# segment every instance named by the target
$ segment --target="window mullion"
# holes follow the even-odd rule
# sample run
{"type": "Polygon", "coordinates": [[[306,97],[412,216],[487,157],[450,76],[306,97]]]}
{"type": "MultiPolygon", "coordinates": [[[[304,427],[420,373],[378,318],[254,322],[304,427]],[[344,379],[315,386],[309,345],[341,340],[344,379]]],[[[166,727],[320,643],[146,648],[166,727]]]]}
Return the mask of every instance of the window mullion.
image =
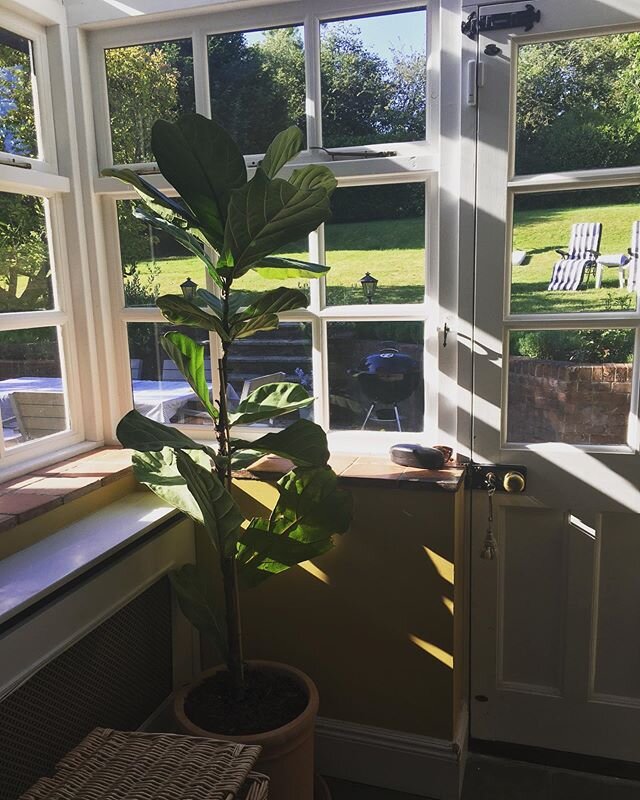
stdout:
{"type": "Polygon", "coordinates": [[[310,14],[305,17],[304,28],[304,43],[305,63],[306,97],[307,148],[321,146],[322,142],[321,87],[320,46],[320,26],[318,18],[314,14],[310,14]]]}
{"type": "Polygon", "coordinates": [[[208,38],[206,33],[199,27],[194,30],[192,38],[193,60],[193,68],[195,103],[196,112],[210,118],[211,116],[211,104],[208,59],[208,38]]]}

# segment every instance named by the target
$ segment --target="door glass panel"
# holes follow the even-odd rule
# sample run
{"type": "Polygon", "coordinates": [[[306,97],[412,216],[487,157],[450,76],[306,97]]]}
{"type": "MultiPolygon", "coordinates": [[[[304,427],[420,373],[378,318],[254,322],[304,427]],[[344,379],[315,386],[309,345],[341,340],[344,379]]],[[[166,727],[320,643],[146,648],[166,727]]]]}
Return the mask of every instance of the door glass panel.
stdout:
{"type": "Polygon", "coordinates": [[[640,138],[638,89],[640,32],[522,45],[519,50],[518,61],[515,170],[517,174],[545,173],[559,171],[612,167],[640,164],[640,138]]]}
{"type": "Polygon", "coordinates": [[[46,214],[46,200],[34,196],[0,192],[0,312],[34,311],[53,308],[54,302],[46,214]]]}
{"type": "Polygon", "coordinates": [[[38,158],[38,149],[33,90],[34,72],[32,58],[32,41],[0,27],[0,150],[12,154],[38,158]]]}
{"type": "Polygon", "coordinates": [[[507,441],[523,443],[558,442],[589,445],[617,445],[626,443],[631,397],[634,348],[634,331],[630,329],[603,329],[599,330],[561,330],[511,331],[509,346],[508,411],[507,441]]]}
{"type": "Polygon", "coordinates": [[[120,252],[125,301],[126,306],[153,306],[158,296],[165,294],[181,294],[180,284],[190,278],[202,288],[206,286],[205,268],[203,262],[180,245],[170,236],[150,226],[133,216],[133,209],[140,206],[140,202],[124,200],[116,202],[117,208],[120,252]]]}
{"type": "Polygon", "coordinates": [[[371,303],[375,304],[423,302],[425,281],[425,183],[409,183],[343,188],[336,191],[332,197],[332,220],[325,225],[326,260],[331,269],[327,276],[327,305],[361,304],[367,302],[361,280],[367,272],[378,281],[371,303]]]}
{"type": "Polygon", "coordinates": [[[55,327],[0,332],[0,409],[4,445],[7,449],[69,428],[65,404],[58,333],[55,327]]]}
{"type": "Polygon", "coordinates": [[[326,148],[392,142],[416,141],[426,137],[426,10],[418,9],[396,13],[331,21],[321,24],[321,67],[323,143],[326,148]]]}
{"type": "Polygon", "coordinates": [[[303,33],[301,26],[247,32],[236,32],[208,37],[209,74],[212,116],[229,131],[245,154],[260,154],[265,152],[268,145],[277,133],[292,125],[297,125],[306,133],[306,99],[303,33]]]}
{"type": "Polygon", "coordinates": [[[107,49],[105,55],[113,158],[114,164],[134,164],[154,161],[151,145],[151,129],[154,122],[161,118],[173,122],[181,114],[195,111],[192,43],[190,38],[107,49]]]}
{"type": "Polygon", "coordinates": [[[611,312],[635,311],[637,301],[637,282],[640,276],[640,187],[617,187],[613,188],[516,195],[514,199],[511,281],[511,313],[611,312]],[[555,250],[560,250],[570,258],[565,258],[555,250]]]}
{"type": "Polygon", "coordinates": [[[424,403],[423,356],[424,339],[423,324],[419,322],[337,322],[327,324],[330,419],[330,429],[405,431],[423,431],[424,403]]]}

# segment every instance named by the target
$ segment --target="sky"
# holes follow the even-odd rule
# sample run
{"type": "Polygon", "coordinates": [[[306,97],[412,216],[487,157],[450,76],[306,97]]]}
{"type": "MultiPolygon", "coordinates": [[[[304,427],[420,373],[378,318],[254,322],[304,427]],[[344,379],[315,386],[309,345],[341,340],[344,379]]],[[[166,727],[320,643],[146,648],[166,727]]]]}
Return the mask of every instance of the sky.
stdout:
{"type": "MultiPolygon", "coordinates": [[[[374,17],[345,20],[351,25],[360,29],[364,45],[368,49],[376,53],[386,60],[391,60],[392,50],[419,51],[425,51],[426,19],[426,14],[425,10],[420,10],[374,17]]],[[[245,34],[249,44],[258,43],[263,36],[260,32],[245,34]]],[[[323,28],[337,24],[329,22],[323,24],[323,28]]]]}

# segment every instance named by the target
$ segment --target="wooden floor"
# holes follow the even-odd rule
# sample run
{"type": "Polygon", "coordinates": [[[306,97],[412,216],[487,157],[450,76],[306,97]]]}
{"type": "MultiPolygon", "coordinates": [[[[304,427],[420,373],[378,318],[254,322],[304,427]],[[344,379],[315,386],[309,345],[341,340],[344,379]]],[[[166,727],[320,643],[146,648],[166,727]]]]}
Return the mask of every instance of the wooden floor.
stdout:
{"type": "MultiPolygon", "coordinates": [[[[604,776],[473,754],[467,763],[462,800],[640,800],[640,782],[604,776]]],[[[326,778],[333,800],[427,800],[416,796],[330,778],[326,778]]]]}

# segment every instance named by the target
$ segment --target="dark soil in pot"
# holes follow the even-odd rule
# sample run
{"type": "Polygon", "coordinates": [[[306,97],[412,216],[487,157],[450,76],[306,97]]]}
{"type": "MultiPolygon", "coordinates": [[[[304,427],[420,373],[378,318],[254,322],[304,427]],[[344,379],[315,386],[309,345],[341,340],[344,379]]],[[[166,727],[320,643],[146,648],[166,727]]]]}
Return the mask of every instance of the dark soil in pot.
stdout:
{"type": "Polygon", "coordinates": [[[242,701],[235,700],[229,671],[221,671],[207,678],[189,692],[184,701],[184,711],[189,719],[202,729],[232,736],[250,735],[274,730],[290,722],[303,712],[308,702],[308,698],[305,687],[288,675],[247,666],[245,670],[245,695],[242,701]]]}

